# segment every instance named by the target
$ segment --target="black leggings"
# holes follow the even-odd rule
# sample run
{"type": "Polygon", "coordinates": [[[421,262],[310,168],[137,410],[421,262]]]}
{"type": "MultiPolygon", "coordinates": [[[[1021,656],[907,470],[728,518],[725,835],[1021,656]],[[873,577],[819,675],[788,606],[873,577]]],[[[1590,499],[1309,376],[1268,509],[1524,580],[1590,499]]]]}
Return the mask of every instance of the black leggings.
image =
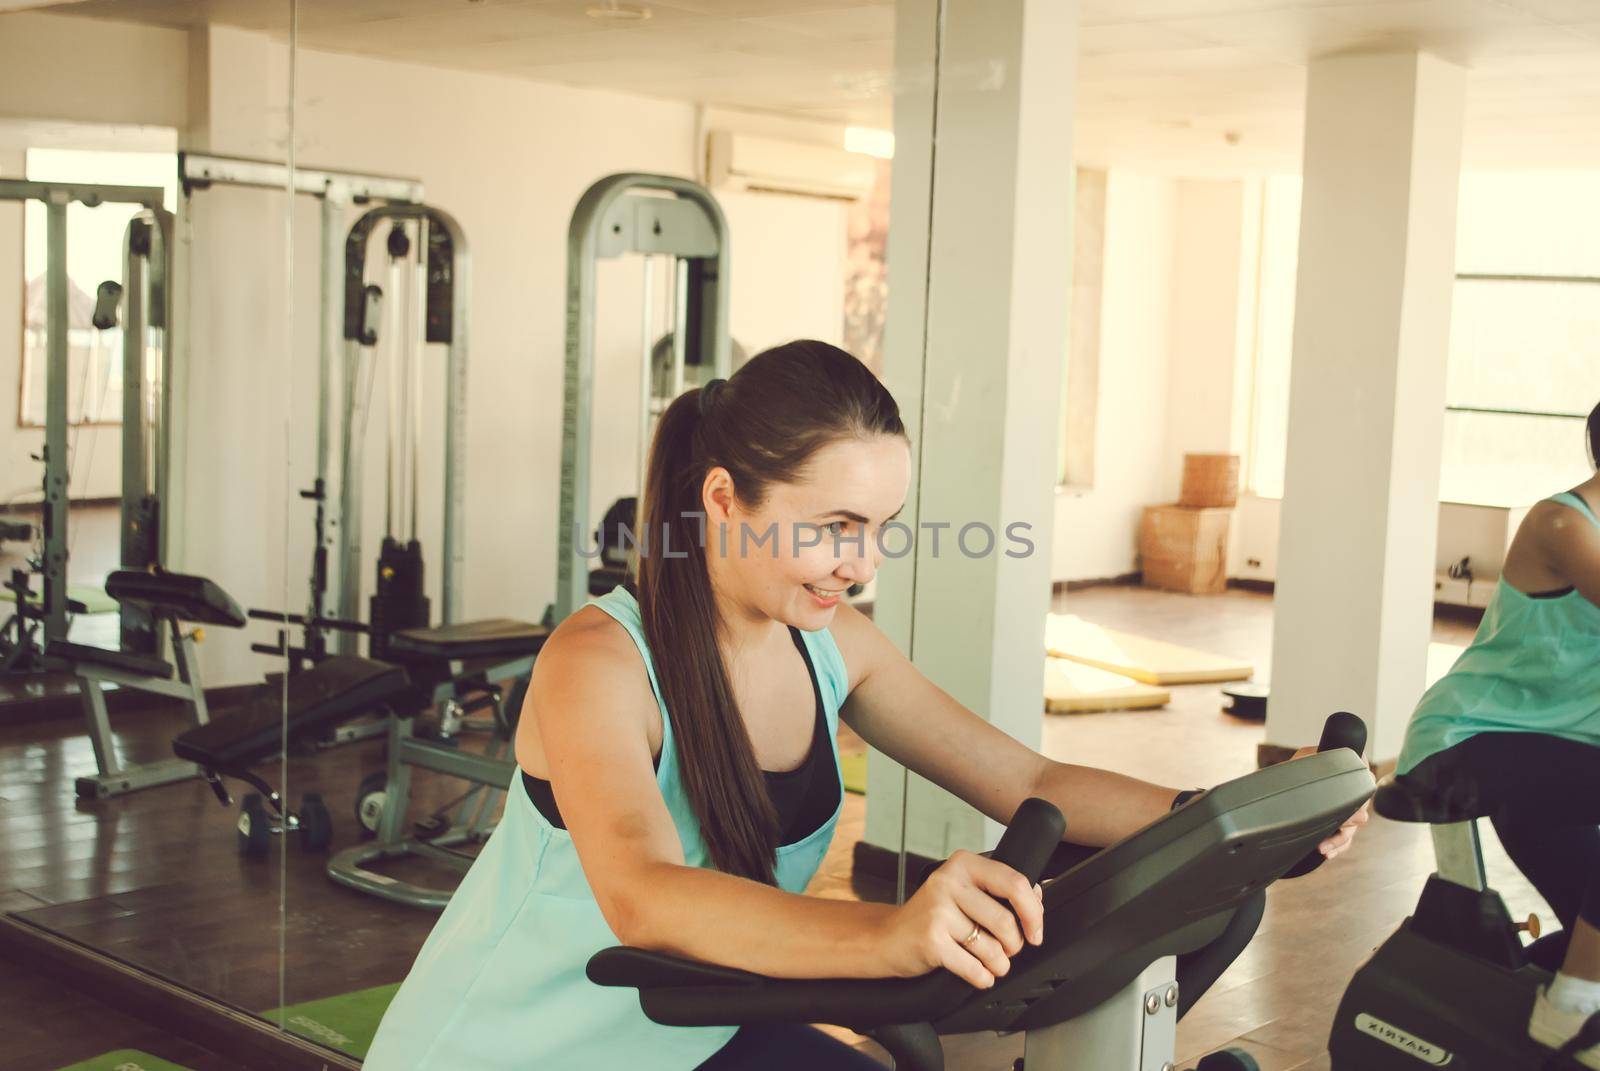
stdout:
{"type": "Polygon", "coordinates": [[[1570,931],[1579,918],[1600,929],[1600,748],[1543,734],[1494,732],[1479,734],[1420,763],[1407,777],[1491,819],[1497,835],[1512,860],[1545,899],[1564,929],[1530,946],[1530,958],[1549,970],[1561,965],[1570,931]]]}
{"type": "MultiPolygon", "coordinates": [[[[699,1067],[696,1071],[769,1071],[882,1071],[882,1064],[863,1053],[807,1025],[743,1026],[730,1042],[699,1067]]],[[[1176,1013],[1181,1018],[1245,949],[1263,919],[1265,892],[1259,892],[1238,909],[1222,934],[1200,950],[1177,957],[1176,974],[1180,995],[1176,1013]]],[[[1095,854],[1099,850],[1062,844],[1053,857],[1048,873],[1056,873],[1095,854]]]]}

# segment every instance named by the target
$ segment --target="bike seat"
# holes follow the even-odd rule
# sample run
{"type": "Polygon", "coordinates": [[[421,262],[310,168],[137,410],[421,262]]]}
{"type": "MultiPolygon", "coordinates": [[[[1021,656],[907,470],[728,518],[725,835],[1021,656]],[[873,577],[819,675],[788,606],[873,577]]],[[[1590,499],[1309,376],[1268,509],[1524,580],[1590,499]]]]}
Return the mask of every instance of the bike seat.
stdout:
{"type": "Polygon", "coordinates": [[[1483,812],[1475,804],[1475,793],[1441,792],[1438,788],[1403,777],[1391,775],[1381,781],[1374,797],[1374,809],[1382,816],[1396,821],[1435,824],[1450,824],[1470,821],[1483,816],[1483,812]]]}

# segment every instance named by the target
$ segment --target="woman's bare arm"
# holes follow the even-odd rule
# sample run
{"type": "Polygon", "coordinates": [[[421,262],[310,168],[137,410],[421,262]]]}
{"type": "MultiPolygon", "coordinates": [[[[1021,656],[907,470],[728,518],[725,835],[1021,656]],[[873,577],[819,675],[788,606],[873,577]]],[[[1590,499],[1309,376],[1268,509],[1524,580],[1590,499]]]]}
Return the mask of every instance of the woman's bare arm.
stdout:
{"type": "Polygon", "coordinates": [[[874,623],[845,603],[840,606],[830,629],[844,656],[853,688],[842,713],[848,724],[870,744],[998,822],[1008,822],[1024,798],[1038,796],[1056,804],[1065,816],[1071,842],[1088,846],[1105,846],[1120,840],[1169,810],[1179,791],[1105,770],[1056,762],[1037,753],[969,709],[931,681],[895,647],[874,623]]]}
{"type": "Polygon", "coordinates": [[[679,835],[658,786],[647,730],[657,706],[635,647],[619,624],[579,612],[554,633],[537,660],[522,717],[536,719],[556,801],[603,916],[620,942],[779,977],[880,977],[890,973],[878,940],[896,908],[886,905],[803,896],[716,871],[685,865],[679,835]]]}

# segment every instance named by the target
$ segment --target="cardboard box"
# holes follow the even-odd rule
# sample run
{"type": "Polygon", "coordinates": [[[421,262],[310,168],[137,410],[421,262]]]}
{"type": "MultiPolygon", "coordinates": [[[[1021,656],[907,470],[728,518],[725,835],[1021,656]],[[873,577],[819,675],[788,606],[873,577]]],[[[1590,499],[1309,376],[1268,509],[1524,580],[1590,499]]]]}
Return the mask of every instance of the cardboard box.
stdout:
{"type": "Polygon", "coordinates": [[[1141,525],[1140,554],[1144,586],[1194,594],[1213,594],[1226,590],[1228,541],[1233,510],[1226,508],[1187,508],[1177,504],[1146,507],[1141,525]]]}
{"type": "Polygon", "coordinates": [[[1189,453],[1184,455],[1184,465],[1179,505],[1191,508],[1233,508],[1237,503],[1239,484],[1240,458],[1235,454],[1205,454],[1189,453]]]}

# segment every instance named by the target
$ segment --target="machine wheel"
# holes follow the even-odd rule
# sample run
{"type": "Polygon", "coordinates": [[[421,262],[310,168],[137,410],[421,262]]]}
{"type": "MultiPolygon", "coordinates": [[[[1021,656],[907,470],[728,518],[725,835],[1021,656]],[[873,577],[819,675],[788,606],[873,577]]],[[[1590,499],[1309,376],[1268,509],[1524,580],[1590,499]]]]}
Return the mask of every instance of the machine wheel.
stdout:
{"type": "Polygon", "coordinates": [[[387,771],[376,771],[363,778],[358,788],[355,803],[355,813],[362,835],[370,837],[376,835],[387,800],[387,771]]]}
{"type": "Polygon", "coordinates": [[[1231,1048],[1213,1053],[1203,1058],[1197,1066],[1196,1071],[1260,1071],[1258,1062],[1247,1052],[1241,1049],[1231,1048]]]}
{"type": "Polygon", "coordinates": [[[260,793],[250,793],[244,798],[237,824],[239,850],[243,855],[253,857],[265,856],[270,852],[272,824],[266,810],[263,798],[260,793]]]}
{"type": "Polygon", "coordinates": [[[332,824],[331,813],[319,793],[307,793],[302,800],[299,813],[302,852],[309,853],[325,851],[332,842],[332,824]]]}

